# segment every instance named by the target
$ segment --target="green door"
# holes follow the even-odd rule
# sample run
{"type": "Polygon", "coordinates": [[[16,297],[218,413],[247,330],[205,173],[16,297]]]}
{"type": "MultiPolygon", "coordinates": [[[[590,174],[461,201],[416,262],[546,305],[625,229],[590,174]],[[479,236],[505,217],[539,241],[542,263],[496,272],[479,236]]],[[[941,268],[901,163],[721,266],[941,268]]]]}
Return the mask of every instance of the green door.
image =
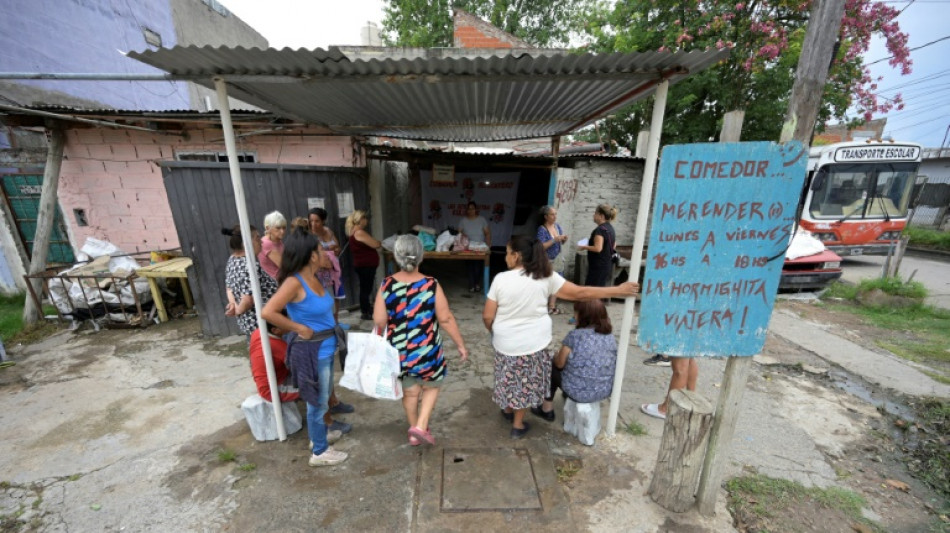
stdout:
{"type": "MultiPolygon", "coordinates": [[[[36,231],[43,175],[17,174],[4,174],[2,178],[2,189],[14,218],[22,241],[31,257],[36,231]]],[[[71,264],[75,262],[73,252],[68,240],[62,215],[57,205],[54,222],[51,233],[49,252],[47,259],[47,263],[62,263],[71,264]]]]}

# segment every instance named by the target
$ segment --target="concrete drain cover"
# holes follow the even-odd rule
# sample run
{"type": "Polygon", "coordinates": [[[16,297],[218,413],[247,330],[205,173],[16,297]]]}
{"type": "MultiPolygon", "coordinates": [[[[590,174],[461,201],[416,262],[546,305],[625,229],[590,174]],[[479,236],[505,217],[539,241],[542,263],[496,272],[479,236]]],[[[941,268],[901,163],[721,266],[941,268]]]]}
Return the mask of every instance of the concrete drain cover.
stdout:
{"type": "Polygon", "coordinates": [[[515,510],[543,510],[529,451],[518,448],[466,448],[462,449],[444,449],[443,454],[441,510],[447,512],[510,511],[515,510]]]}

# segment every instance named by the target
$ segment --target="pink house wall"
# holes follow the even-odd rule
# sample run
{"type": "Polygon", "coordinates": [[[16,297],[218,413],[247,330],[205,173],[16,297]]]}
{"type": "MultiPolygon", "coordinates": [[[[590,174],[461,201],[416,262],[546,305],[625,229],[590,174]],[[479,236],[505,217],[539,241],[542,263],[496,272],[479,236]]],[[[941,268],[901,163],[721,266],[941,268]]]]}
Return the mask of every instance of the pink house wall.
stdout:
{"type": "MultiPolygon", "coordinates": [[[[58,192],[59,200],[74,248],[78,251],[89,237],[106,240],[128,253],[177,248],[179,243],[158,161],[173,161],[177,151],[225,151],[221,129],[190,129],[187,140],[177,136],[153,134],[131,130],[89,128],[68,130],[58,192]],[[84,209],[88,226],[78,226],[73,209],[84,209]]],[[[238,150],[256,152],[258,163],[351,167],[353,163],[353,151],[350,137],[313,136],[249,136],[239,141],[238,150]]]]}

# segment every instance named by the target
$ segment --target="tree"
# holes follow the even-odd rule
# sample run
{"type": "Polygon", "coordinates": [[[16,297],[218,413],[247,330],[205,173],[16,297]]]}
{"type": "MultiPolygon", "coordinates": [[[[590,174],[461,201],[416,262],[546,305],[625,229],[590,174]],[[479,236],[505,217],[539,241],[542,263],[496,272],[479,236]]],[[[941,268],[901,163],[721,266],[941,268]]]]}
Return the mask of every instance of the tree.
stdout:
{"type": "MultiPolygon", "coordinates": [[[[619,1],[612,7],[601,5],[583,28],[592,41],[592,48],[599,51],[664,51],[731,48],[729,60],[671,87],[663,136],[666,142],[703,142],[716,137],[723,113],[735,109],[746,110],[742,138],[753,140],[777,139],[799,55],[810,8],[810,0],[696,0],[672,3],[649,0],[619,1]]],[[[876,86],[862,62],[872,34],[882,34],[893,57],[889,63],[909,74],[911,64],[906,44],[907,38],[895,21],[898,11],[882,3],[868,0],[848,0],[839,38],[840,45],[825,88],[819,120],[846,119],[853,105],[861,118],[870,119],[872,114],[903,107],[899,96],[891,100],[879,99],[874,93],[876,86]]],[[[631,144],[638,130],[648,126],[649,112],[644,103],[625,109],[607,124],[608,135],[624,144],[631,144]]]]}
{"type": "Polygon", "coordinates": [[[453,47],[453,32],[452,7],[460,8],[535,46],[555,47],[566,46],[575,21],[582,19],[592,6],[592,0],[459,0],[452,2],[448,0],[389,0],[384,9],[385,14],[382,27],[386,44],[392,46],[429,47],[453,47]]]}

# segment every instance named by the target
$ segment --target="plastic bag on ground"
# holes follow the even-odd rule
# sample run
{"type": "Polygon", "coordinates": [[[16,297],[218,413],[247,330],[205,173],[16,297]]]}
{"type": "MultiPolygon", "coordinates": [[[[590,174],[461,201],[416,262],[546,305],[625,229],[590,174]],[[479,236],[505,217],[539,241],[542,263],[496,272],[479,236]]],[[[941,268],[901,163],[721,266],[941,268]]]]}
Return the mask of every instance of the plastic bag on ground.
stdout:
{"type": "MultiPolygon", "coordinates": [[[[255,439],[259,441],[275,440],[279,438],[277,431],[276,421],[272,403],[265,400],[257,393],[246,398],[241,406],[247,422],[255,439]]],[[[281,406],[283,419],[286,432],[289,436],[302,428],[302,418],[295,402],[282,402],[281,406]]]]}

